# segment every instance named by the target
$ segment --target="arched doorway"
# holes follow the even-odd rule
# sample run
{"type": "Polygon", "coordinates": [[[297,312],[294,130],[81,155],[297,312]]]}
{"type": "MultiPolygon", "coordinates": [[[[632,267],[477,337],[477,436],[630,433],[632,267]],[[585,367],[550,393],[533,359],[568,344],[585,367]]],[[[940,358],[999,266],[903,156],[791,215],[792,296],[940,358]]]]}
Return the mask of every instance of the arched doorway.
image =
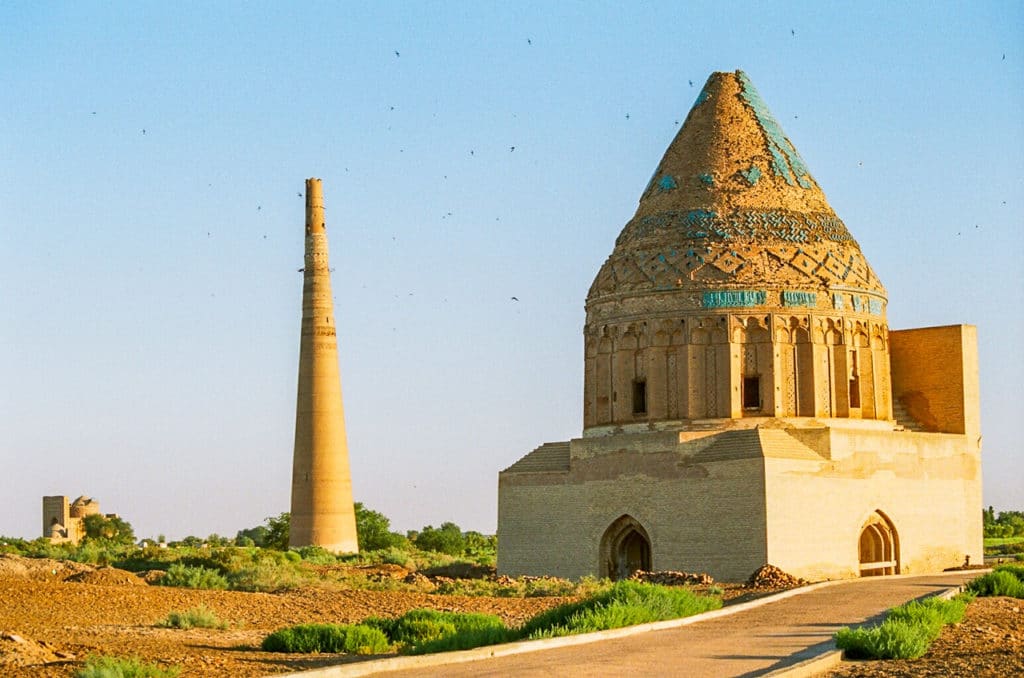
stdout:
{"type": "Polygon", "coordinates": [[[858,541],[859,563],[860,576],[875,576],[893,574],[898,574],[900,570],[899,561],[899,546],[898,535],[891,521],[880,511],[875,511],[862,526],[858,541]]]}
{"type": "Polygon", "coordinates": [[[623,515],[611,524],[602,537],[600,548],[601,567],[600,568],[601,576],[615,580],[627,578],[634,572],[640,570],[649,571],[651,567],[651,545],[649,536],[643,526],[631,516],[623,515]]]}

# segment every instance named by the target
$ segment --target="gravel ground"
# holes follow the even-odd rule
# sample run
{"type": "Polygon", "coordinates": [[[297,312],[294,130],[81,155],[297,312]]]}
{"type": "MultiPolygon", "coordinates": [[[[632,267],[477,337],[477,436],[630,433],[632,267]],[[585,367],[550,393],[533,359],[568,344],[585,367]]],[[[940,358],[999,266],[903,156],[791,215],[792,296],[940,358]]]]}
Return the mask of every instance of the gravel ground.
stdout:
{"type": "Polygon", "coordinates": [[[278,594],[194,590],[146,585],[135,576],[108,570],[105,575],[59,580],[60,572],[49,581],[37,576],[4,576],[0,571],[0,675],[13,678],[71,676],[90,653],[136,656],[151,661],[182,666],[184,676],[196,675],[216,677],[255,676],[313,668],[347,660],[341,655],[286,655],[261,652],[258,645],[269,632],[282,626],[307,622],[353,623],[369,616],[396,616],[414,608],[495,613],[509,624],[517,624],[542,611],[563,602],[563,598],[499,598],[447,596],[399,592],[301,590],[278,594]],[[232,626],[227,630],[155,628],[171,611],[184,611],[204,604],[232,626]],[[102,578],[110,583],[85,583],[102,578]]]}

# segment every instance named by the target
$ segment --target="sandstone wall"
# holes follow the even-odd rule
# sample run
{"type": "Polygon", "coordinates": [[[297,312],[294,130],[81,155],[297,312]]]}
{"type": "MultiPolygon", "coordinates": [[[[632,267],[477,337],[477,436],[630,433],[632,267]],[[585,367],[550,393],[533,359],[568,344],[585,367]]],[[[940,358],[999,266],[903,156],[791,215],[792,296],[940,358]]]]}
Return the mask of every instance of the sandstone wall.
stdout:
{"type": "Polygon", "coordinates": [[[854,577],[859,575],[858,537],[865,522],[876,510],[889,519],[898,537],[900,574],[931,572],[962,564],[967,554],[975,564],[983,561],[981,521],[981,480],[980,453],[970,448],[964,436],[923,433],[831,429],[824,460],[770,458],[765,460],[766,476],[768,561],[792,574],[810,579],[854,577]]]}

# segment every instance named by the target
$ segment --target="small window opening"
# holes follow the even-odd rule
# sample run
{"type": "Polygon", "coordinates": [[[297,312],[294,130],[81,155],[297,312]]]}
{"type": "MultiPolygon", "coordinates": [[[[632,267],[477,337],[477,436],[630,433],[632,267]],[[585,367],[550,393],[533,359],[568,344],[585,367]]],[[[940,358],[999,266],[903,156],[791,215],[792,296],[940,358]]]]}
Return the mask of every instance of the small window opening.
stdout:
{"type": "Polygon", "coordinates": [[[851,351],[851,376],[849,382],[849,406],[852,408],[861,408],[861,401],[859,383],[859,378],[857,362],[857,351],[851,351]]]}
{"type": "Polygon", "coordinates": [[[638,415],[642,415],[647,413],[646,391],[646,380],[635,380],[633,383],[633,414],[638,415]]]}
{"type": "Polygon", "coordinates": [[[859,378],[853,377],[849,382],[849,404],[851,408],[860,408],[861,406],[860,390],[859,385],[859,378]]]}
{"type": "Polygon", "coordinates": [[[760,401],[760,380],[759,376],[743,377],[743,390],[742,395],[743,409],[748,410],[759,410],[761,406],[760,401]]]}

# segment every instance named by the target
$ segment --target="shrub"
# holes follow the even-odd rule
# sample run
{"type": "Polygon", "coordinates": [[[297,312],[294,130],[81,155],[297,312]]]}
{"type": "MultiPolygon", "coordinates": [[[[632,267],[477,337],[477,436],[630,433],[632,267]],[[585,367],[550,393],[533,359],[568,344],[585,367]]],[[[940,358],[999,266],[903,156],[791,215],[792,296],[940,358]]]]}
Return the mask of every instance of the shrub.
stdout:
{"type": "Polygon", "coordinates": [[[303,562],[319,565],[332,565],[337,562],[337,558],[330,552],[321,546],[311,545],[291,550],[287,553],[297,553],[303,562]]]}
{"type": "Polygon", "coordinates": [[[263,650],[272,652],[313,653],[327,652],[334,653],[346,652],[356,654],[372,654],[385,652],[390,648],[387,636],[379,629],[363,624],[353,626],[329,624],[303,624],[277,630],[264,639],[261,646],[263,650]]]}
{"type": "Polygon", "coordinates": [[[158,626],[168,628],[188,629],[193,628],[205,628],[224,629],[228,627],[227,623],[219,619],[213,611],[202,605],[184,612],[172,611],[164,621],[160,622],[158,626]]]}
{"type": "Polygon", "coordinates": [[[199,589],[228,589],[228,581],[219,571],[200,566],[196,567],[187,566],[180,563],[174,563],[168,569],[166,575],[159,580],[159,584],[165,586],[181,587],[199,589]]]}
{"type": "Polygon", "coordinates": [[[933,639],[930,630],[927,626],[908,621],[898,620],[887,620],[880,625],[854,629],[846,628],[840,629],[835,635],[836,646],[840,649],[845,650],[848,657],[856,659],[874,658],[881,659],[905,659],[921,657],[926,651],[933,639]]]}
{"type": "Polygon", "coordinates": [[[345,638],[344,651],[348,653],[363,655],[385,653],[391,648],[388,638],[381,630],[362,624],[348,627],[345,638]]]}
{"type": "Polygon", "coordinates": [[[962,595],[948,601],[935,597],[919,601],[913,601],[889,610],[885,619],[880,625],[853,629],[847,628],[840,629],[834,636],[838,648],[846,651],[848,657],[856,659],[868,658],[887,659],[912,659],[922,656],[941,632],[944,625],[959,622],[971,597],[962,595]]]}
{"type": "Polygon", "coordinates": [[[75,678],[174,678],[180,674],[180,668],[176,667],[163,668],[156,664],[143,662],[136,658],[122,658],[107,656],[90,656],[83,667],[75,672],[75,678]]]}
{"type": "Polygon", "coordinates": [[[971,581],[968,585],[967,590],[981,596],[1004,596],[1018,598],[1024,598],[1024,577],[1016,576],[1015,570],[1024,570],[1024,567],[1016,566],[1004,566],[971,581]]]}

